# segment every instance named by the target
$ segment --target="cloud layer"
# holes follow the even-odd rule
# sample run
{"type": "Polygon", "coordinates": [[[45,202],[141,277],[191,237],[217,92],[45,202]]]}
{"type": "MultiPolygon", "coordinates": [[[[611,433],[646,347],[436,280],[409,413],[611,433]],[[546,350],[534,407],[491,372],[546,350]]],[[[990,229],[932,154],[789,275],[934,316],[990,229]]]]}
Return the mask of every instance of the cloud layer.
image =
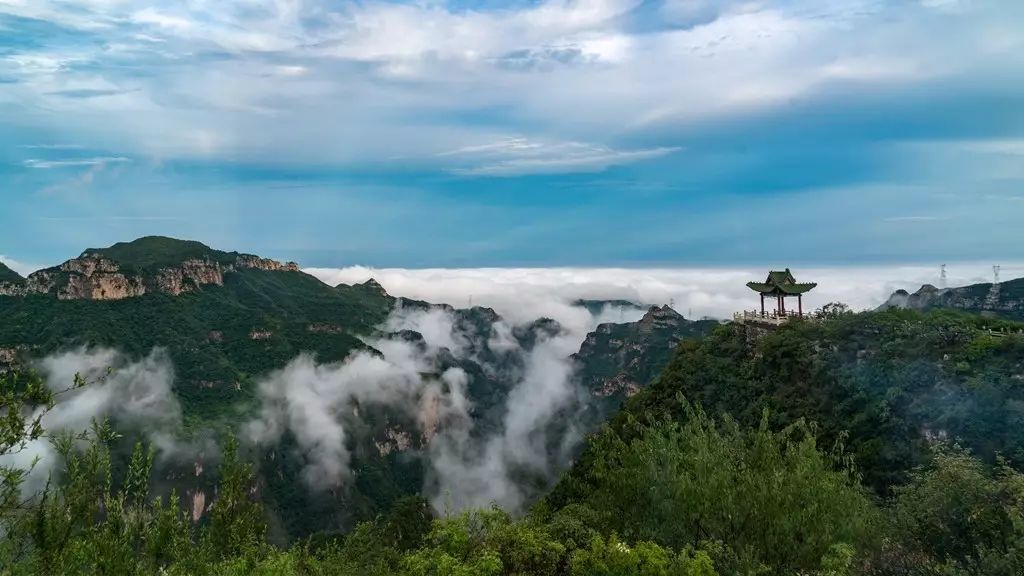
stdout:
{"type": "MultiPolygon", "coordinates": [[[[514,268],[456,269],[376,269],[365,267],[305,270],[331,285],[359,283],[373,277],[394,295],[464,306],[470,303],[491,306],[514,322],[524,322],[542,316],[555,318],[567,326],[585,326],[587,321],[571,303],[578,299],[623,299],[650,305],[672,304],[681,314],[699,317],[730,318],[735,311],[753,308],[758,302],[757,295],[744,285],[749,281],[762,281],[768,270],[751,268],[514,268]]],[[[804,300],[807,310],[835,301],[845,302],[857,310],[878,307],[895,289],[915,290],[925,283],[940,284],[939,268],[919,266],[884,266],[862,267],[851,266],[839,268],[793,268],[798,280],[820,284],[804,300]]],[[[992,281],[992,265],[980,263],[956,263],[948,265],[948,286],[992,281]]],[[[1002,266],[1002,279],[1024,276],[1024,264],[1010,263],[1002,266]]]]}

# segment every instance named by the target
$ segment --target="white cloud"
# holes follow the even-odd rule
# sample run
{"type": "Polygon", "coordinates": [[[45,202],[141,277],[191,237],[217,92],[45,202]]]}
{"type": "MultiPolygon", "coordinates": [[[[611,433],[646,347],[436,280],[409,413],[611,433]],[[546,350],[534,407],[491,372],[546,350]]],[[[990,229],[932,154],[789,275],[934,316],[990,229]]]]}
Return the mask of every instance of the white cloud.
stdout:
{"type": "Polygon", "coordinates": [[[451,169],[454,173],[470,176],[515,176],[527,174],[567,173],[576,172],[600,172],[612,166],[627,164],[660,157],[679,151],[679,147],[664,147],[634,150],[614,150],[607,147],[577,142],[556,142],[552,143],[533,141],[523,138],[509,138],[486,144],[468,146],[438,154],[438,156],[455,157],[474,165],[451,169]]]}
{"type": "Polygon", "coordinates": [[[980,140],[960,141],[959,144],[963,149],[974,152],[1011,156],[1024,156],[1024,139],[988,139],[986,140],[980,140]]]}
{"type": "Polygon", "coordinates": [[[72,167],[83,167],[102,166],[115,163],[124,163],[131,162],[131,159],[124,157],[95,157],[88,158],[61,160],[27,159],[23,163],[26,167],[38,169],[46,169],[72,167]]]}
{"type": "Polygon", "coordinates": [[[938,216],[929,216],[920,215],[916,216],[904,216],[888,217],[883,220],[887,222],[929,222],[950,220],[950,217],[938,216]]]}
{"type": "Polygon", "coordinates": [[[6,0],[0,11],[54,22],[95,35],[100,41],[33,47],[0,58],[0,74],[18,81],[4,85],[0,122],[13,121],[126,155],[148,154],[164,158],[205,156],[304,163],[343,163],[399,157],[447,162],[437,152],[476,145],[504,128],[517,134],[527,125],[540,141],[593,143],[583,157],[519,158],[455,168],[481,175],[593,170],[667,153],[686,139],[658,138],[667,148],[632,150],[621,147],[618,138],[651,131],[671,135],[695,122],[734,117],[813,95],[839,82],[877,91],[965,72],[991,73],[1019,67],[1024,33],[1018,25],[1019,3],[959,3],[956,11],[906,4],[883,5],[866,0],[849,0],[824,6],[817,2],[668,2],[653,24],[631,12],[640,4],[634,0],[550,0],[534,5],[488,10],[435,3],[402,4],[376,1],[355,3],[213,0],[155,4],[138,0],[6,0]],[[85,94],[82,90],[124,91],[106,98],[65,98],[59,94],[85,94]]]}

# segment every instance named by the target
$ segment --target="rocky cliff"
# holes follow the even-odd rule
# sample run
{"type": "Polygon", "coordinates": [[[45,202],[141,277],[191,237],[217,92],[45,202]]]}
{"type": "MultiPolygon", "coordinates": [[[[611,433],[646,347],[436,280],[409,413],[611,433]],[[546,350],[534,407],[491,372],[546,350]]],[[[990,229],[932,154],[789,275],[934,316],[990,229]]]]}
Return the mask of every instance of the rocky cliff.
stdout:
{"type": "Polygon", "coordinates": [[[712,320],[690,321],[667,305],[651,307],[639,321],[630,323],[607,323],[599,325],[596,330],[587,336],[575,358],[580,366],[581,378],[585,387],[593,396],[604,399],[608,409],[613,409],[651,380],[667,364],[679,342],[685,339],[699,338],[709,333],[719,322],[712,320]]]}
{"type": "MultiPolygon", "coordinates": [[[[59,266],[34,272],[27,279],[11,278],[0,282],[0,296],[26,296],[34,294],[49,294],[61,300],[117,300],[140,296],[149,293],[162,293],[176,296],[188,292],[195,292],[207,285],[223,286],[225,274],[241,270],[256,270],[276,272],[298,272],[298,265],[293,262],[284,263],[248,254],[227,253],[207,248],[207,254],[194,255],[193,243],[188,244],[189,251],[182,250],[176,259],[172,252],[165,259],[173,264],[156,266],[149,262],[138,262],[123,256],[121,260],[108,256],[108,250],[119,256],[126,253],[133,243],[125,243],[108,249],[88,250],[78,257],[67,261],[59,266]]],[[[179,242],[172,239],[161,239],[172,247],[179,242]]],[[[151,243],[152,238],[135,241],[151,243]]]]}
{"type": "Polygon", "coordinates": [[[1024,320],[1024,277],[998,284],[984,283],[952,288],[940,288],[927,284],[912,293],[905,290],[896,290],[879,309],[883,310],[893,308],[924,310],[947,308],[1017,320],[1024,320]]]}

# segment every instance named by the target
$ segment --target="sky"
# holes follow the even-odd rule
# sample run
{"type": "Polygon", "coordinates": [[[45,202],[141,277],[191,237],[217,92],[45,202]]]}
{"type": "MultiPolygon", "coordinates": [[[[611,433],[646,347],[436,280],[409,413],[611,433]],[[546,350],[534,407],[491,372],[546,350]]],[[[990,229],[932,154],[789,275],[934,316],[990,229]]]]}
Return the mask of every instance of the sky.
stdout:
{"type": "Polygon", "coordinates": [[[263,0],[0,0],[0,255],[23,270],[62,262],[86,249],[151,234],[179,237],[323,268],[362,266],[389,269],[679,268],[858,267],[1018,260],[1024,228],[1024,4],[1018,0],[784,0],[753,2],[682,0],[421,1],[263,0]]]}

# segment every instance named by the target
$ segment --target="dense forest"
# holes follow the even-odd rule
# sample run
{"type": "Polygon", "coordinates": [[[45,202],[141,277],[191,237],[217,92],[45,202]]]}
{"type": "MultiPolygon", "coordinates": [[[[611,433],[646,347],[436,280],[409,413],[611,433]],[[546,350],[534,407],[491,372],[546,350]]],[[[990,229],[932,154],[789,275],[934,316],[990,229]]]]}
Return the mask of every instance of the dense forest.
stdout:
{"type": "MultiPolygon", "coordinates": [[[[102,422],[78,436],[58,435],[49,438],[64,462],[45,489],[25,500],[18,488],[25,469],[5,464],[2,511],[6,537],[0,552],[4,574],[190,574],[627,575],[800,574],[804,575],[1024,574],[1024,476],[1019,472],[1024,435],[1019,424],[1024,413],[1024,339],[1006,333],[1020,326],[954,312],[889,311],[857,314],[839,313],[815,322],[794,322],[774,332],[754,336],[737,326],[723,326],[703,340],[682,342],[668,368],[587,441],[582,453],[556,487],[524,514],[514,516],[497,508],[436,511],[417,496],[408,497],[346,534],[317,534],[284,548],[269,545],[259,483],[238,443],[227,436],[210,516],[194,524],[176,495],[160,496],[151,490],[153,451],[139,443],[125,466],[112,462],[110,448],[117,434],[102,422]]],[[[37,415],[22,408],[52,406],[54,395],[31,373],[3,376],[0,406],[5,414],[0,450],[13,455],[31,438],[45,436],[37,415]]]]}

